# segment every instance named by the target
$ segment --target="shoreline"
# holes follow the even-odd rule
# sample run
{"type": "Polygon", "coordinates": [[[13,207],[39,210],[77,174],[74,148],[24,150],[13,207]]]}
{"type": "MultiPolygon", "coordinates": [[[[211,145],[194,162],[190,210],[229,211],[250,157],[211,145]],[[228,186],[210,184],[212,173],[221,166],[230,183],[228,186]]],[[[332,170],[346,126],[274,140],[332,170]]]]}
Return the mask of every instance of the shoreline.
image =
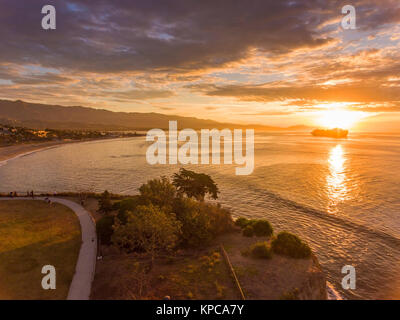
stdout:
{"type": "Polygon", "coordinates": [[[21,144],[17,144],[9,146],[0,147],[0,167],[8,163],[8,162],[33,153],[59,147],[66,144],[77,143],[81,143],[97,141],[102,141],[119,139],[123,139],[123,137],[114,137],[112,138],[96,139],[74,140],[68,140],[52,141],[33,143],[21,144]]]}
{"type": "Polygon", "coordinates": [[[0,166],[5,165],[8,161],[22,157],[26,155],[31,154],[35,152],[52,148],[71,142],[69,141],[55,141],[57,142],[51,141],[53,142],[42,142],[36,143],[20,144],[3,147],[0,147],[0,166]]]}

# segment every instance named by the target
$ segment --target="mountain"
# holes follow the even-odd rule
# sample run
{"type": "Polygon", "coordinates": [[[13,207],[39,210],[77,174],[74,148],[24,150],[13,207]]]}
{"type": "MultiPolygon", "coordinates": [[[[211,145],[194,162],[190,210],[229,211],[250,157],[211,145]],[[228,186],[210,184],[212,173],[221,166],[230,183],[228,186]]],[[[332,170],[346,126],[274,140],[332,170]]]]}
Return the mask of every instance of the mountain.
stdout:
{"type": "Polygon", "coordinates": [[[49,105],[32,103],[21,101],[0,100],[0,123],[39,129],[49,128],[56,129],[80,129],[103,130],[146,130],[154,128],[159,128],[163,129],[168,128],[168,121],[177,120],[179,128],[208,129],[215,128],[219,129],[226,128],[253,128],[261,130],[275,131],[290,130],[306,130],[305,126],[298,126],[286,128],[256,125],[241,125],[229,123],[223,123],[214,121],[195,118],[161,114],[160,113],[116,112],[79,106],[74,106],[68,107],[56,105],[49,105]]]}

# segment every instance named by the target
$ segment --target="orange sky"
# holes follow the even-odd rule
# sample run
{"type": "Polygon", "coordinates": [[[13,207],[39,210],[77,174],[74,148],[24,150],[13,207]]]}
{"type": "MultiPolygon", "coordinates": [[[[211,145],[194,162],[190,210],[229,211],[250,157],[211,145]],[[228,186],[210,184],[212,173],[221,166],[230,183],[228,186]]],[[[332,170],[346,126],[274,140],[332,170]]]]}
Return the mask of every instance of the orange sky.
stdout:
{"type": "Polygon", "coordinates": [[[40,5],[27,0],[21,1],[22,11],[13,1],[5,0],[0,17],[0,37],[2,44],[0,55],[0,98],[63,105],[81,105],[118,111],[156,112],[240,123],[253,123],[277,126],[286,126],[302,124],[314,126],[343,126],[354,130],[389,131],[398,130],[400,106],[400,54],[398,49],[400,38],[400,2],[390,0],[356,0],[357,30],[344,30],[341,26],[341,1],[329,1],[322,8],[319,1],[310,0],[286,1],[246,1],[233,6],[231,1],[222,1],[217,5],[210,1],[169,1],[168,6],[162,1],[149,3],[143,0],[123,3],[102,0],[95,5],[90,1],[53,1],[57,11],[57,29],[49,31],[40,30],[40,5]]]}

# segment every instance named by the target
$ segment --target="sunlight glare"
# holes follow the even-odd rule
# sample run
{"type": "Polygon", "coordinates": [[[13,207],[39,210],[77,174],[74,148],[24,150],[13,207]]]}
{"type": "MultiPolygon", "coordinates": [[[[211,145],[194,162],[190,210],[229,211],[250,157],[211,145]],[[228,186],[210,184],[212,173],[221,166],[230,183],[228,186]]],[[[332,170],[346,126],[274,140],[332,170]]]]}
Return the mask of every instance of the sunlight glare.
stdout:
{"type": "Polygon", "coordinates": [[[336,109],[332,110],[321,111],[320,116],[317,122],[322,126],[330,129],[333,128],[350,129],[354,125],[360,120],[366,117],[365,112],[336,109]]]}
{"type": "Polygon", "coordinates": [[[329,165],[329,174],[327,177],[327,188],[329,201],[328,212],[331,213],[336,213],[338,204],[346,199],[348,195],[348,190],[346,184],[345,161],[346,161],[344,151],[340,144],[330,150],[328,161],[329,165]]]}

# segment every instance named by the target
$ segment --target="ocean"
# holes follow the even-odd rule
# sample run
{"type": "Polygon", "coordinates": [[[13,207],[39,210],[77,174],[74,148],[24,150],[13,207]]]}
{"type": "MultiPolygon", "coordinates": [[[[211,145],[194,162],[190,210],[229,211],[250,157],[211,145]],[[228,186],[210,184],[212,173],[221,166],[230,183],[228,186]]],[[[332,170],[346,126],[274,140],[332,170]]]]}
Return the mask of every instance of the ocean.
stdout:
{"type": "MultiPolygon", "coordinates": [[[[234,216],[265,218],[270,221],[276,232],[286,230],[295,233],[308,242],[317,256],[331,284],[344,297],[350,299],[400,299],[400,137],[388,134],[354,133],[344,140],[313,137],[308,133],[258,133],[255,138],[255,167],[253,173],[247,176],[235,176],[235,165],[188,165],[184,168],[210,174],[219,186],[221,192],[218,202],[231,209],[234,216]],[[355,290],[343,290],[341,284],[344,275],[340,271],[345,264],[355,266],[357,279],[355,290]]],[[[29,189],[36,192],[87,191],[101,192],[106,189],[112,193],[135,194],[139,186],[152,178],[171,175],[179,170],[179,165],[148,165],[145,156],[148,145],[144,137],[129,138],[69,144],[29,154],[4,163],[0,167],[0,192],[18,191],[24,193],[29,189]]]]}

